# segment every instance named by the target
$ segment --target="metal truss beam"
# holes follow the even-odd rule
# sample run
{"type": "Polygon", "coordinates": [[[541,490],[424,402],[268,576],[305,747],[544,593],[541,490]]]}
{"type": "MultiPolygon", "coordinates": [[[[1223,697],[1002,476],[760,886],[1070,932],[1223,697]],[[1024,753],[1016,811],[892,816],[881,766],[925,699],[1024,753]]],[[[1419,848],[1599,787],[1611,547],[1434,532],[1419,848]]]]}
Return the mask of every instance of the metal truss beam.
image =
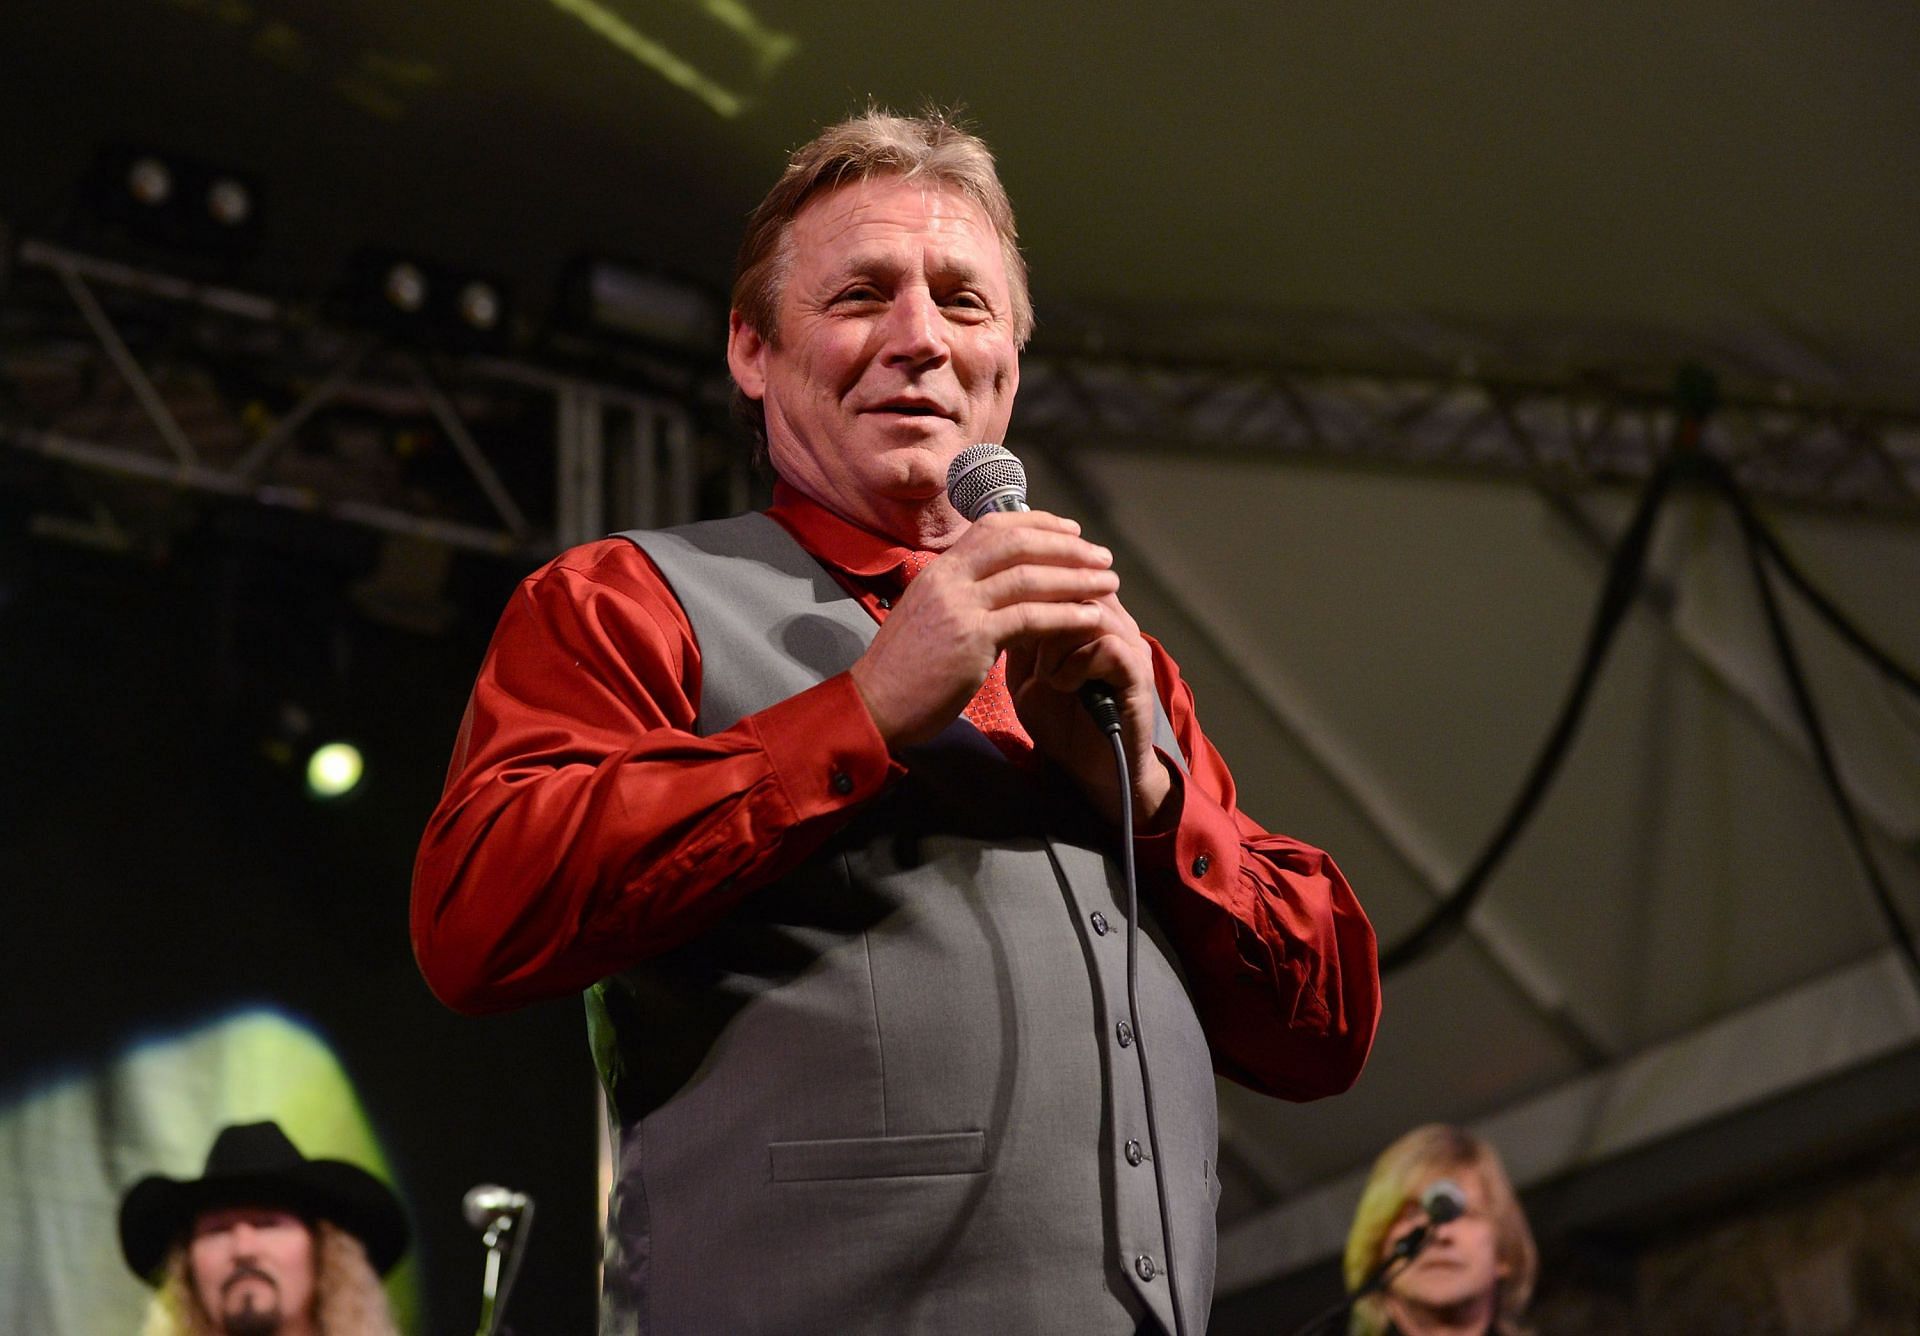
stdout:
{"type": "MultiPolygon", "coordinates": [[[[1030,355],[1023,364],[1018,432],[1044,442],[1227,455],[1239,459],[1280,458],[1502,472],[1561,488],[1597,482],[1630,482],[1648,476],[1670,448],[1677,418],[1670,393],[1589,379],[1531,383],[1470,375],[1421,377],[1322,370],[1251,369],[1030,355]]],[[[1752,495],[1792,505],[1920,520],[1920,411],[1784,398],[1727,401],[1707,423],[1701,448],[1726,463],[1752,495]]]]}
{"type": "MultiPolygon", "coordinates": [[[[682,397],[572,376],[510,359],[426,354],[363,331],[329,329],[266,298],[205,285],[29,240],[17,251],[20,275],[50,276],[56,285],[0,350],[0,372],[17,398],[34,365],[77,365],[91,389],[47,422],[26,411],[0,421],[0,442],[74,469],[289,509],[470,550],[536,557],[630,526],[681,523],[694,517],[697,476],[693,407],[682,397]],[[339,459],[291,459],[329,409],[432,423],[460,466],[427,482],[394,482],[390,459],[362,469],[339,459]],[[283,385],[289,407],[263,424],[243,424],[237,412],[220,416],[218,440],[196,440],[191,420],[164,387],[187,370],[212,385],[240,363],[283,385]],[[501,456],[511,449],[524,479],[527,450],[551,452],[552,504],[535,515],[502,473],[501,456]],[[73,430],[61,419],[78,415],[98,427],[108,386],[116,381],[131,393],[139,418],[105,433],[73,430]],[[62,293],[86,334],[63,338],[49,331],[51,293],[62,293]],[[122,331],[136,325],[144,332],[138,341],[122,331]],[[483,418],[508,424],[488,433],[483,418]]],[[[102,538],[126,532],[96,499],[84,530],[102,538]]],[[[52,515],[42,532],[78,532],[74,524],[52,515]]]]}
{"type": "MultiPolygon", "coordinates": [[[[15,287],[35,271],[51,276],[86,328],[100,360],[128,387],[163,449],[147,450],[67,432],[5,427],[8,442],[87,466],[151,476],[156,459],[170,462],[175,483],[326,511],[329,499],[275,485],[280,458],[323,409],[393,381],[438,424],[488,504],[487,521],[452,539],[442,507],[399,506],[394,521],[414,512],[445,541],[500,550],[548,551],[629,524],[694,514],[693,404],[684,387],[640,391],[502,359],[411,356],[368,335],[336,330],[324,354],[310,355],[294,407],[250,439],[240,459],[218,460],[183,426],[99,296],[109,290],[196,315],[180,324],[197,329],[211,319],[276,331],[291,346],[308,317],[271,300],[29,241],[20,244],[15,287]],[[460,410],[479,380],[547,395],[557,501],[549,514],[528,515],[460,410]]],[[[1039,353],[1024,359],[1018,428],[1023,437],[1060,448],[1084,444],[1258,459],[1284,459],[1500,473],[1558,490],[1645,478],[1671,446],[1676,414],[1669,393],[1591,377],[1534,382],[1477,375],[1426,375],[1171,364],[1039,353]]],[[[1910,409],[1779,397],[1725,402],[1708,422],[1700,447],[1725,462],[1752,494],[1780,504],[1920,520],[1920,413],[1910,409]]]]}

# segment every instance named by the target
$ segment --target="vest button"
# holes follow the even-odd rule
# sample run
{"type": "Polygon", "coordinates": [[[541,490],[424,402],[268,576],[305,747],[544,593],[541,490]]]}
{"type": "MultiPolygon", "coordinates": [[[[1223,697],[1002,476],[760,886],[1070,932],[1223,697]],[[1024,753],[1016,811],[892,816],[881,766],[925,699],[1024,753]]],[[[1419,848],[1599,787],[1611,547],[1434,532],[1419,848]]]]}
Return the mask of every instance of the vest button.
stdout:
{"type": "Polygon", "coordinates": [[[1142,1281],[1151,1282],[1159,1272],[1153,1259],[1148,1255],[1142,1254],[1136,1257],[1134,1265],[1136,1273],[1142,1281]]]}
{"type": "Polygon", "coordinates": [[[1192,864],[1192,872],[1195,877],[1204,877],[1210,867],[1210,857],[1206,854],[1202,853],[1195,858],[1192,864]]]}
{"type": "Polygon", "coordinates": [[[1103,936],[1109,932],[1109,923],[1103,913],[1096,911],[1091,914],[1090,921],[1095,934],[1103,936]]]}
{"type": "Polygon", "coordinates": [[[1121,1047],[1130,1047],[1134,1040],[1133,1028],[1128,1021],[1123,1019],[1117,1023],[1116,1030],[1117,1039],[1121,1047]]]}
{"type": "Polygon", "coordinates": [[[1138,1166],[1142,1163],[1144,1157],[1140,1142],[1136,1139],[1129,1139],[1125,1144],[1124,1152],[1129,1165],[1138,1166]]]}
{"type": "Polygon", "coordinates": [[[834,792],[843,796],[851,793],[854,787],[854,783],[850,775],[843,771],[835,771],[831,776],[830,783],[834,792]]]}

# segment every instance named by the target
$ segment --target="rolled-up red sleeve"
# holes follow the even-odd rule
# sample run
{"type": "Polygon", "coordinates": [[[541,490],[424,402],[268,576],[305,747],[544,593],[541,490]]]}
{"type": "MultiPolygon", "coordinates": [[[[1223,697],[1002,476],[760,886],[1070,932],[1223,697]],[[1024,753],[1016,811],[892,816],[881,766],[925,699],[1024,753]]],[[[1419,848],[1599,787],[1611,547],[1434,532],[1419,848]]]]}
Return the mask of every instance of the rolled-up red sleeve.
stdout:
{"type": "Polygon", "coordinates": [[[571,992],[694,938],[747,896],[797,865],[899,772],[849,677],[839,675],[708,737],[695,735],[700,683],[699,652],[685,614],[648,558],[634,544],[618,538],[572,550],[522,582],[500,620],[463,718],[442,798],[431,817],[415,864],[411,906],[413,950],[431,990],[451,1008],[481,1014],[571,992]]]}
{"type": "Polygon", "coordinates": [[[1190,691],[1162,647],[1152,642],[1157,688],[1188,765],[1184,776],[1171,759],[1173,817],[1135,840],[1141,886],[1181,959],[1218,1073],[1265,1094],[1303,1101],[1342,1092],[1356,1081],[1372,1045],[1381,1005],[1375,932],[1345,878],[1327,853],[1289,837],[1269,832],[1238,810],[1234,781],[1223,759],[1201,731],[1190,691]]]}

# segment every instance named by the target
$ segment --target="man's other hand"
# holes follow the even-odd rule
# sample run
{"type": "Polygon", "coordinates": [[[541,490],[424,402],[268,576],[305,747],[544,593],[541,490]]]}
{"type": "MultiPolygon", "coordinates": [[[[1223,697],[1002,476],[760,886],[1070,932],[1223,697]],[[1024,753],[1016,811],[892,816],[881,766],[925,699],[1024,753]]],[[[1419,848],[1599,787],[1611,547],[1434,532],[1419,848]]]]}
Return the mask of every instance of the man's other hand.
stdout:
{"type": "Polygon", "coordinates": [[[1120,798],[1111,745],[1076,695],[1085,682],[1100,681],[1110,686],[1119,707],[1131,781],[1135,826],[1143,832],[1152,826],[1171,790],[1172,779],[1154,746],[1156,693],[1151,648],[1114,592],[1097,599],[1098,624],[1089,631],[1071,630],[1026,640],[1009,647],[1008,683],[1018,715],[1041,753],[1066,770],[1108,822],[1119,824],[1120,798]]]}

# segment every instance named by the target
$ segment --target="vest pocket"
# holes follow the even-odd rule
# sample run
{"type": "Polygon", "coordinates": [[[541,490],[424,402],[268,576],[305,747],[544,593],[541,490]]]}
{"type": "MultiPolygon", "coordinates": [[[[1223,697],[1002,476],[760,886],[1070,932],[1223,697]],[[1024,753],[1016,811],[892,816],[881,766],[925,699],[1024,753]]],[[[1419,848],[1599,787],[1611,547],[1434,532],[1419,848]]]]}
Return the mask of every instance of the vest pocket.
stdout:
{"type": "Polygon", "coordinates": [[[986,1144],[983,1130],[940,1134],[774,1142],[769,1144],[772,1181],[786,1182],[893,1177],[975,1174],[986,1168],[986,1144]]]}

